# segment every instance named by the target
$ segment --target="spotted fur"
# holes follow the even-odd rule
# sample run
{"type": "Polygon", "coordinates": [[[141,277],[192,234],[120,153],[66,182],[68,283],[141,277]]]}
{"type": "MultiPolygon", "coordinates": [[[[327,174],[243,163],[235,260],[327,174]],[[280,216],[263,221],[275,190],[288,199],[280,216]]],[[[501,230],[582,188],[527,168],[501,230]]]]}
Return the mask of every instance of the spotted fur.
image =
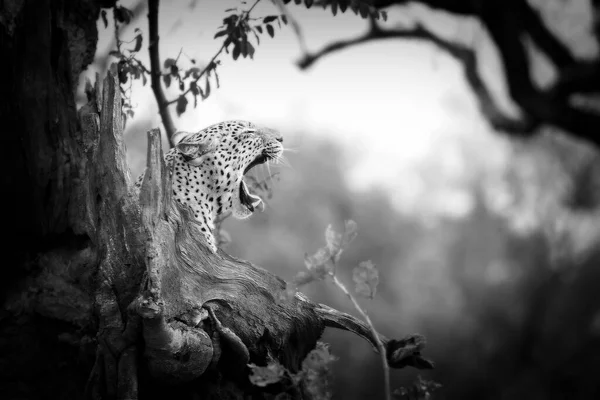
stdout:
{"type": "MultiPolygon", "coordinates": [[[[280,159],[283,150],[281,135],[274,130],[258,126],[246,121],[233,120],[219,123],[208,127],[196,133],[177,132],[172,139],[175,145],[165,156],[165,162],[171,172],[173,200],[190,207],[211,249],[216,252],[216,243],[212,232],[214,228],[216,218],[231,211],[233,216],[239,219],[247,218],[253,211],[240,202],[240,187],[245,169],[258,158],[267,161],[280,159]]],[[[262,200],[253,194],[252,199],[257,203],[262,200]]],[[[140,186],[143,179],[143,174],[135,185],[140,186]]]]}

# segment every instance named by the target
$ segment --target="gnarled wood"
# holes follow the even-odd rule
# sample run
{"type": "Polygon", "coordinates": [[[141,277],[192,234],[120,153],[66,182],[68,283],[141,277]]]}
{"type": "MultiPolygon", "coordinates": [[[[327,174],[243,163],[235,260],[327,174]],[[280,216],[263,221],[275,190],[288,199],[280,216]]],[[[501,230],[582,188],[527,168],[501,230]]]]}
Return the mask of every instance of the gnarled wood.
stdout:
{"type": "Polygon", "coordinates": [[[303,357],[311,350],[327,324],[338,319],[346,320],[344,328],[359,332],[360,322],[331,312],[323,314],[316,305],[300,296],[285,303],[278,298],[286,283],[269,272],[221,252],[212,255],[207,249],[187,210],[173,207],[169,199],[170,190],[156,131],[151,139],[148,180],[142,187],[142,199],[132,190],[122,134],[121,102],[116,71],[113,66],[102,83],[98,78],[89,103],[77,112],[73,92],[79,72],[90,62],[97,36],[96,25],[101,6],[112,6],[115,2],[87,0],[81,2],[16,0],[1,4],[2,17],[7,6],[15,13],[0,21],[0,48],[9,62],[0,64],[2,92],[9,94],[0,104],[5,149],[3,181],[6,223],[11,229],[5,257],[2,284],[3,309],[0,315],[0,398],[74,398],[115,399],[191,397],[232,397],[254,392],[257,398],[268,397],[268,393],[247,383],[246,361],[262,364],[274,357],[292,370],[298,369],[303,357]],[[157,309],[156,319],[139,307],[140,300],[157,309]]]}

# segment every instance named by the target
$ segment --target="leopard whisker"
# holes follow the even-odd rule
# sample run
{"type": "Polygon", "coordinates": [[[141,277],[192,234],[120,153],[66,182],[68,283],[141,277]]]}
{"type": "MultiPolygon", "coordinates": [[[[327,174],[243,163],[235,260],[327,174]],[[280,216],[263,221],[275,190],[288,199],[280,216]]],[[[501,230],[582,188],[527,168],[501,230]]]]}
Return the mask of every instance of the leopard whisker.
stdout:
{"type": "Polygon", "coordinates": [[[295,171],[292,165],[289,161],[285,156],[286,155],[281,154],[279,157],[278,161],[278,165],[280,165],[284,167],[286,167],[294,171],[295,171]]]}
{"type": "Polygon", "coordinates": [[[269,163],[267,163],[268,179],[269,177],[271,188],[273,185],[273,174],[271,172],[269,163]]]}

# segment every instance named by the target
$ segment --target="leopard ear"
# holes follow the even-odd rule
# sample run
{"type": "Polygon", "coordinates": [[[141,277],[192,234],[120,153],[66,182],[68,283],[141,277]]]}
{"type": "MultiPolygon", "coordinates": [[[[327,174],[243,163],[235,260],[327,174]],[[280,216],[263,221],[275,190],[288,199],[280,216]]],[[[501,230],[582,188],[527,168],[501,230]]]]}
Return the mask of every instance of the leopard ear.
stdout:
{"type": "Polygon", "coordinates": [[[188,137],[192,135],[192,133],[188,132],[180,131],[178,131],[174,133],[171,139],[171,143],[172,142],[174,146],[177,146],[183,139],[188,137]]]}
{"type": "Polygon", "coordinates": [[[173,135],[172,140],[176,150],[183,155],[187,162],[193,165],[199,165],[201,162],[200,158],[207,153],[213,151],[215,148],[215,140],[208,137],[204,138],[204,140],[198,140],[195,133],[183,132],[179,131],[173,135]]]}

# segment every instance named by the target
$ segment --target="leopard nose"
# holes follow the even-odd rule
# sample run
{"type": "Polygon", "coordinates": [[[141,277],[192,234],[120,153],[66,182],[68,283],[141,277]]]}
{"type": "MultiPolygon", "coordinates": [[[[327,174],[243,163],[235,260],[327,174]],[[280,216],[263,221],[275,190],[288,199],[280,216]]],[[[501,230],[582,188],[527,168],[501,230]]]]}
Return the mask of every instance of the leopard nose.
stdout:
{"type": "Polygon", "coordinates": [[[275,140],[281,143],[283,141],[283,137],[279,132],[278,130],[270,128],[265,128],[264,126],[261,130],[260,128],[259,134],[264,138],[268,140],[275,140]]]}

